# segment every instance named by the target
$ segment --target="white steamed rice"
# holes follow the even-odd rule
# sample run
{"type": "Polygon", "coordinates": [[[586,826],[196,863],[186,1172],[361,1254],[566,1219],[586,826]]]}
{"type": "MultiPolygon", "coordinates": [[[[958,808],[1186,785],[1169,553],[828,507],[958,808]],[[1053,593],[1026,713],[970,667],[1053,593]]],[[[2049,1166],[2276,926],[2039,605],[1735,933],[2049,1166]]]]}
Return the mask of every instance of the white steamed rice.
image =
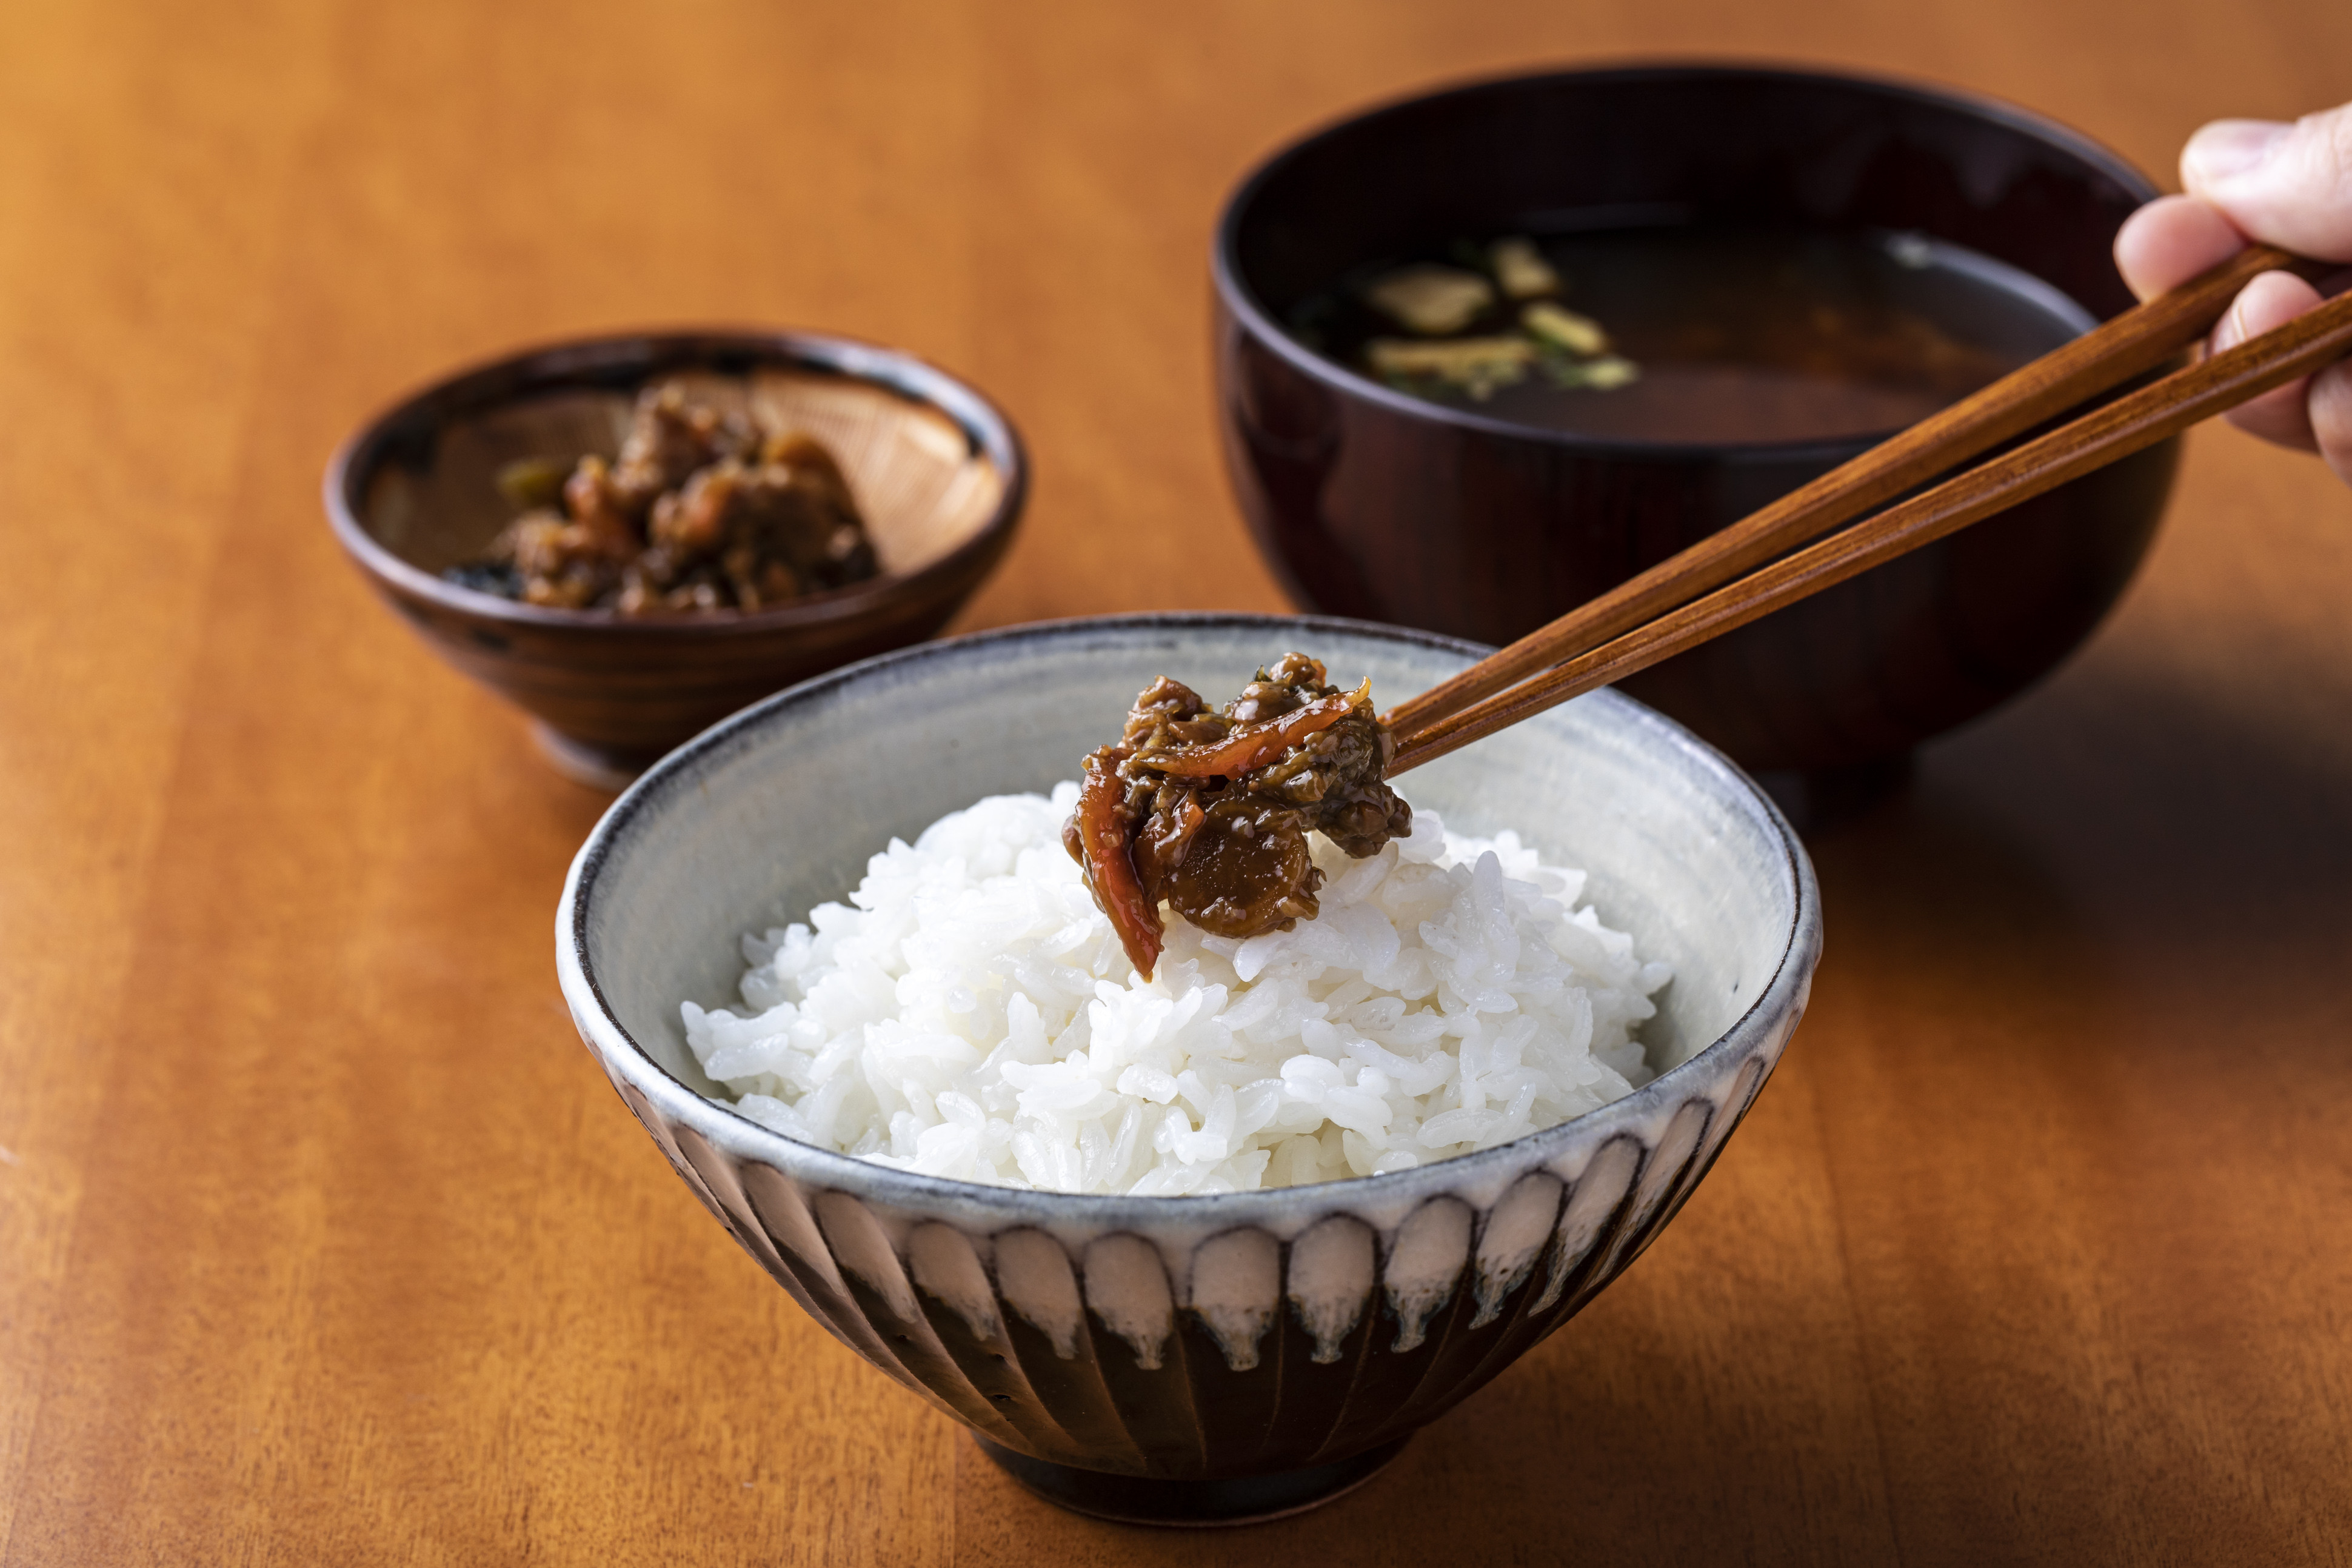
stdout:
{"type": "Polygon", "coordinates": [[[1322,915],[1289,931],[1233,941],[1172,920],[1154,980],[1140,982],[1059,840],[1077,788],[1065,782],[1051,795],[991,797],[877,854],[847,903],[818,905],[806,923],[744,937],[743,1014],[681,1006],[691,1049],[746,1115],[787,1135],[903,1169],[963,1180],[1065,1191],[1171,1195],[1231,1191],[1389,1172],[1507,1142],[1616,1100],[1653,1076],[1632,1033],[1671,974],[1577,902],[1585,874],[1546,865],[1510,831],[1486,841],[1447,833],[1433,813],[1417,810],[1413,834],[1360,862],[1316,837],[1322,915]]]}

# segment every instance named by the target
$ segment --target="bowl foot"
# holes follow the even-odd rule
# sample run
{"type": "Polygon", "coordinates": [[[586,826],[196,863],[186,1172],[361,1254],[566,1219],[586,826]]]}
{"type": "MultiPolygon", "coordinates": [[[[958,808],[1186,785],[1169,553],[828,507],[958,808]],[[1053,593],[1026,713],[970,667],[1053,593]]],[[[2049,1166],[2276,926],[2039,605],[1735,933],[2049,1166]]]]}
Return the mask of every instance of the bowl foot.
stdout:
{"type": "Polygon", "coordinates": [[[532,719],[528,726],[533,741],[546,760],[566,778],[590,788],[614,793],[623,790],[662,755],[661,751],[603,747],[562,734],[541,720],[532,719]]]}
{"type": "Polygon", "coordinates": [[[1218,1479],[1176,1480],[1132,1477],[1055,1464],[1015,1452],[974,1434],[972,1438],[989,1458],[1030,1490],[1051,1503],[1086,1515],[1120,1522],[1172,1527],[1212,1527],[1262,1522],[1317,1508],[1363,1484],[1396,1457],[1409,1438],[1399,1439],[1334,1463],[1286,1471],[1218,1479]]]}

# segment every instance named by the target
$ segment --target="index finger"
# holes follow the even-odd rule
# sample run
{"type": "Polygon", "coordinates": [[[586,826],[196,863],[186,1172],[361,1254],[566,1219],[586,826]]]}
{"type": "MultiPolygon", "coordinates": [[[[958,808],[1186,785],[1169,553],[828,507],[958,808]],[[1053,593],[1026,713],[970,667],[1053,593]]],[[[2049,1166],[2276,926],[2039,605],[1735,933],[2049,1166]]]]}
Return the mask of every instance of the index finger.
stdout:
{"type": "Polygon", "coordinates": [[[2118,232],[2114,246],[2115,261],[2127,286],[2143,302],[2202,274],[2243,249],[2248,240],[2216,206],[2196,196],[2175,195],[2158,198],[2133,213],[2118,232]]]}

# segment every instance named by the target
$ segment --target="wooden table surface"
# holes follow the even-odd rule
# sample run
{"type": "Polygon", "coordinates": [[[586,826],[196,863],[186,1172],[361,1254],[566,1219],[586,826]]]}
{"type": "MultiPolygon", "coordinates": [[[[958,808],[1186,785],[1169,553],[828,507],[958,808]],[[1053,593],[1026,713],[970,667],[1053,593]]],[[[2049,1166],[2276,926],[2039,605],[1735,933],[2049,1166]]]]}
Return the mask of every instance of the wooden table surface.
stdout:
{"type": "Polygon", "coordinates": [[[1254,565],[1222,581],[1174,570],[1201,549],[1250,558],[1215,455],[1208,376],[1206,243],[1221,193],[1254,157],[1318,120],[1438,78],[1651,52],[1819,60],[1962,84],[2050,110],[2158,172],[2201,120],[2311,110],[2352,93],[2352,8],[2325,0],[1810,0],[1099,6],[1037,0],[617,5],[11,0],[0,30],[0,1563],[2346,1563],[2352,1546],[2352,499],[2315,463],[2201,432],[2148,566],[2097,640],[2045,688],[1928,754],[1908,796],[1816,841],[1830,940],[1811,1016],[1758,1110],[1688,1210],[1621,1283],[1357,1494],[1307,1520],[1201,1537],[1096,1525],[1033,1501],[937,1416],[825,1336],[699,1211],[579,1047],[555,991],[550,919],[568,860],[605,802],[544,768],[513,715],[435,663],[337,556],[316,498],[331,444],[395,390],[510,344],[632,323],[713,320],[813,325],[912,347],[1000,396],[1030,439],[1038,481],[1020,543],[960,626],[1133,607],[1281,606],[1254,565]]]}

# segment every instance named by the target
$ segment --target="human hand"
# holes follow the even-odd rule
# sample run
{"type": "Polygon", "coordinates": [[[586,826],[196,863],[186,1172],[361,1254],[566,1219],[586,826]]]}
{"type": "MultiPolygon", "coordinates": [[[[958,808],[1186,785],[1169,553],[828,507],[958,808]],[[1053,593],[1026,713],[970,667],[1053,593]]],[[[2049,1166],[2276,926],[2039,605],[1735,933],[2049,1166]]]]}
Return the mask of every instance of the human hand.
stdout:
{"type": "MultiPolygon", "coordinates": [[[[2251,120],[2223,120],[2206,125],[2193,135],[2181,154],[2182,195],[2163,197],[2142,207],[2126,221],[2114,243],[2116,264],[2127,284],[2143,300],[2196,277],[2257,240],[2315,259],[2352,262],[2352,103],[2287,124],[2251,120]]],[[[2337,475],[2352,485],[2352,361],[2347,361],[2257,398],[2227,415],[2231,423],[2279,444],[2320,453],[2337,475]]],[[[2318,290],[2294,275],[2271,271],[2246,286],[2212,333],[2209,347],[2218,351],[2277,327],[2321,302],[2318,290]]]]}

